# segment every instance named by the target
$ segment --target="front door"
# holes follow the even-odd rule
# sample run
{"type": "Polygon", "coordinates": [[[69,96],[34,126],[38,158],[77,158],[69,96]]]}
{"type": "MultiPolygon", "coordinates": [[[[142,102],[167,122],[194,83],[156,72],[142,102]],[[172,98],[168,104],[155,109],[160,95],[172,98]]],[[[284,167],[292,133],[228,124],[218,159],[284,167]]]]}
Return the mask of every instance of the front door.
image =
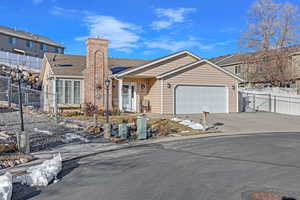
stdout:
{"type": "Polygon", "coordinates": [[[122,95],[123,101],[122,99],[123,105],[123,110],[129,112],[136,112],[136,94],[135,87],[133,83],[123,83],[122,90],[122,95]]]}

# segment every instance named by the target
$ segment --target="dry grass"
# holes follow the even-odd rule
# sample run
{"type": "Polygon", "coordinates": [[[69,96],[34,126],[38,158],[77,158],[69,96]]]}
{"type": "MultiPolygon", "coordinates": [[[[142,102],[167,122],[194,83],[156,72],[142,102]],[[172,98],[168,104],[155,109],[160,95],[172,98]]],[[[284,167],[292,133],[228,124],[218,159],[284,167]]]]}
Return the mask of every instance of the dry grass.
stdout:
{"type": "Polygon", "coordinates": [[[168,119],[163,119],[157,118],[155,119],[150,119],[149,121],[149,125],[153,128],[155,128],[164,135],[172,134],[172,133],[184,136],[191,135],[204,134],[216,132],[217,131],[205,131],[195,130],[187,126],[183,125],[179,123],[168,119]]]}
{"type": "MultiPolygon", "coordinates": [[[[110,115],[109,120],[111,123],[115,123],[117,124],[121,123],[125,121],[132,121],[132,120],[137,118],[138,114],[131,114],[123,113],[125,114],[115,116],[111,116],[110,115]]],[[[94,119],[95,118],[88,116],[79,115],[75,116],[68,117],[70,118],[78,120],[89,121],[93,121],[94,119]]],[[[98,115],[96,119],[97,119],[97,121],[104,123],[106,120],[105,116],[100,116],[98,115]]]]}

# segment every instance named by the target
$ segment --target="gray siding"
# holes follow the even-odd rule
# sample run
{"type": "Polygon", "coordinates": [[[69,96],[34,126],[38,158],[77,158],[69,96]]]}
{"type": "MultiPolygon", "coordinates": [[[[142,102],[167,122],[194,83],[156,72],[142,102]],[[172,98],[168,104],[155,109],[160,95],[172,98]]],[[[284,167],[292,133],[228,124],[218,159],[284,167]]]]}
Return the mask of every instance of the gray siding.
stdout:
{"type": "MultiPolygon", "coordinates": [[[[43,57],[45,52],[52,52],[56,53],[56,47],[52,45],[46,44],[45,45],[47,46],[47,50],[40,50],[40,46],[41,42],[33,41],[32,40],[32,44],[33,44],[31,48],[27,47],[26,44],[27,39],[24,39],[15,37],[16,39],[16,44],[10,44],[9,41],[10,36],[0,33],[0,51],[7,51],[17,53],[13,50],[16,49],[17,49],[25,51],[26,55],[38,57],[43,57]]],[[[63,49],[62,52],[64,51],[63,49]]]]}

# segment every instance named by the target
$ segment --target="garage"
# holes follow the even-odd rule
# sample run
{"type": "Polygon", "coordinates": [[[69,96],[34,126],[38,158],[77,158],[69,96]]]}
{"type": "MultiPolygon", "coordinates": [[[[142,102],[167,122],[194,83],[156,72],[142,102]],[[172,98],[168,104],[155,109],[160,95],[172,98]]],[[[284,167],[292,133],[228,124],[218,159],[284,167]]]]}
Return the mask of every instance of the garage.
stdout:
{"type": "Polygon", "coordinates": [[[207,110],[211,113],[228,113],[228,95],[227,88],[224,86],[197,85],[178,85],[175,89],[175,100],[174,98],[175,112],[177,114],[190,114],[201,113],[205,110],[207,110]]]}

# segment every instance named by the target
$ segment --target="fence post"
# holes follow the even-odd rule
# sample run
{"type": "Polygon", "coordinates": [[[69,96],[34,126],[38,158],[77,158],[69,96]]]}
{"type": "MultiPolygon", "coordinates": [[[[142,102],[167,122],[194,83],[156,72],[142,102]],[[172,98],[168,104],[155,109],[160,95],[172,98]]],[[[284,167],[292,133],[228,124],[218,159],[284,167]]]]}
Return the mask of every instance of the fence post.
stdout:
{"type": "Polygon", "coordinates": [[[269,112],[272,112],[272,104],[271,106],[272,102],[272,96],[273,95],[269,94],[269,112]]]}
{"type": "Polygon", "coordinates": [[[278,112],[277,111],[276,109],[277,103],[276,96],[274,96],[274,113],[278,112]]]}
{"type": "Polygon", "coordinates": [[[256,96],[257,95],[253,94],[253,111],[256,112],[256,104],[255,106],[256,102],[255,103],[256,100],[256,96]]]}
{"type": "Polygon", "coordinates": [[[27,96],[29,96],[27,91],[25,91],[25,104],[26,106],[29,105],[29,97],[27,96]]]}
{"type": "Polygon", "coordinates": [[[8,106],[11,107],[12,97],[12,81],[10,77],[8,80],[8,88],[7,92],[8,102],[8,106]]]}

